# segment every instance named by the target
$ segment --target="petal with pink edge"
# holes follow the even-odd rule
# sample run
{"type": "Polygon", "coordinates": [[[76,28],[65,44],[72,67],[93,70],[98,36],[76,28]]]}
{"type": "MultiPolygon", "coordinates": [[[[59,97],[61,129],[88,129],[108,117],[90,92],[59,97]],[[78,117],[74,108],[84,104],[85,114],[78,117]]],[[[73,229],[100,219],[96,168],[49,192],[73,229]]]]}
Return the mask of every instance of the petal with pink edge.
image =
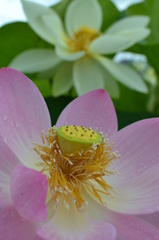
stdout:
{"type": "Polygon", "coordinates": [[[10,207],[2,209],[0,209],[0,238],[4,240],[41,240],[41,238],[40,237],[36,235],[36,229],[37,229],[39,225],[26,221],[23,219],[21,217],[14,208],[15,207],[11,206],[10,207]]]}
{"type": "Polygon", "coordinates": [[[159,240],[159,229],[155,227],[148,223],[148,222],[144,221],[138,217],[131,215],[127,215],[116,213],[112,211],[111,211],[99,204],[94,200],[86,193],[85,192],[85,196],[88,202],[88,206],[87,211],[90,216],[101,221],[106,221],[112,224],[116,229],[116,236],[117,234],[116,240],[156,240],[154,239],[159,240]]]}
{"type": "Polygon", "coordinates": [[[35,154],[33,150],[31,153],[32,142],[42,143],[41,134],[42,129],[47,133],[48,128],[51,127],[51,123],[49,113],[45,102],[42,96],[39,91],[33,83],[25,76],[21,73],[13,69],[7,68],[2,68],[0,71],[0,111],[0,135],[18,157],[22,163],[28,167],[34,168],[35,164],[38,160],[37,154],[35,154]]]}
{"type": "MultiPolygon", "coordinates": [[[[125,215],[112,212],[111,211],[109,215],[107,212],[104,213],[110,216],[109,217],[109,222],[113,224],[115,227],[117,232],[117,236],[116,240],[122,240],[120,239],[129,240],[142,240],[140,239],[147,240],[159,240],[159,229],[158,229],[150,224],[137,217],[129,215],[125,215]]],[[[106,219],[108,218],[107,216],[106,219]]]]}
{"type": "Polygon", "coordinates": [[[0,139],[0,208],[6,207],[12,204],[12,200],[10,196],[10,177],[13,170],[18,163],[19,165],[19,161],[15,154],[12,151],[7,145],[5,142],[0,139]]]}
{"type": "Polygon", "coordinates": [[[124,128],[115,134],[110,140],[110,142],[114,142],[116,146],[116,150],[118,150],[118,154],[120,154],[120,157],[116,159],[113,165],[111,165],[110,169],[117,170],[120,174],[111,175],[105,178],[108,184],[114,187],[117,187],[136,177],[149,169],[159,163],[159,117],[150,119],[139,121],[124,128]]]}
{"type": "Polygon", "coordinates": [[[42,222],[46,220],[47,216],[47,211],[46,200],[48,187],[48,183],[46,178],[44,174],[38,171],[27,168],[21,165],[17,165],[13,171],[11,177],[11,195],[14,205],[15,208],[18,212],[23,218],[32,222],[42,222]]]}
{"type": "Polygon", "coordinates": [[[39,236],[46,240],[50,240],[54,239],[56,240],[60,239],[65,240],[91,240],[102,239],[111,240],[115,239],[116,235],[116,231],[113,225],[110,224],[105,222],[101,222],[93,219],[90,217],[85,213],[79,213],[76,208],[75,204],[72,202],[70,209],[66,209],[64,205],[57,208],[57,209],[52,219],[38,229],[37,232],[39,236]]]}
{"type": "Polygon", "coordinates": [[[111,194],[111,197],[107,196],[103,196],[103,201],[107,203],[107,208],[120,213],[133,214],[143,214],[156,212],[159,208],[159,195],[158,191],[159,183],[159,164],[158,164],[135,178],[131,180],[126,182],[119,187],[113,189],[117,192],[111,194]]]}
{"type": "Polygon", "coordinates": [[[98,90],[94,90],[79,97],[70,103],[63,111],[59,117],[57,123],[57,127],[64,125],[82,125],[87,128],[91,127],[94,129],[98,128],[98,131],[102,131],[105,135],[107,132],[109,137],[113,135],[117,130],[117,120],[115,110],[112,102],[109,96],[106,92],[105,90],[99,89],[98,90]]]}

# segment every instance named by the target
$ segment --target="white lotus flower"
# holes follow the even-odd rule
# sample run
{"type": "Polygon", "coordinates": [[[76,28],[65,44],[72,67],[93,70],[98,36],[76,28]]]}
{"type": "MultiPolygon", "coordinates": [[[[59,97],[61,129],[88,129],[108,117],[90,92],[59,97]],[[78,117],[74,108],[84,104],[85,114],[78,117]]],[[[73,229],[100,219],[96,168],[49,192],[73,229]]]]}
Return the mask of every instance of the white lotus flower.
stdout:
{"type": "Polygon", "coordinates": [[[145,27],[149,23],[149,18],[146,16],[138,16],[128,17],[117,22],[110,27],[103,33],[100,32],[102,21],[102,12],[101,7],[97,0],[75,0],[71,2],[67,8],[65,16],[65,29],[62,22],[62,21],[56,12],[53,10],[32,2],[22,0],[22,4],[30,26],[41,38],[55,46],[55,51],[52,49],[31,49],[21,53],[10,63],[10,67],[15,68],[25,73],[40,72],[50,70],[46,72],[49,76],[53,76],[52,69],[59,64],[54,77],[53,88],[53,95],[56,96],[63,94],[67,91],[74,85],[74,86],[79,96],[93,89],[100,88],[105,88],[112,97],[119,97],[119,89],[116,80],[130,88],[143,93],[147,93],[147,87],[141,78],[129,67],[112,61],[106,56],[126,49],[145,38],[149,35],[150,30],[145,27]]]}

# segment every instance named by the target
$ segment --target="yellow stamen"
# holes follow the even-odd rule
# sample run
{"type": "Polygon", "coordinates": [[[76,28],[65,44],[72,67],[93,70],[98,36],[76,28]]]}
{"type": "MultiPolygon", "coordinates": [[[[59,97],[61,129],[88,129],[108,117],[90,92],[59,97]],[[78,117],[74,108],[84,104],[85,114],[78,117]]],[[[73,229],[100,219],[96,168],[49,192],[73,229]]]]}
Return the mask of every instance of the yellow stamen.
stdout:
{"type": "Polygon", "coordinates": [[[86,128],[78,126],[72,126],[66,127],[67,126],[60,128],[60,130],[55,127],[49,129],[46,137],[42,131],[42,137],[43,145],[35,144],[35,147],[33,148],[40,157],[42,161],[38,164],[41,168],[43,173],[47,175],[50,190],[54,198],[57,205],[65,204],[65,207],[69,209],[69,195],[73,198],[77,208],[80,212],[84,211],[85,207],[87,203],[83,197],[82,192],[84,188],[91,192],[94,196],[96,198],[103,204],[100,194],[101,192],[109,196],[113,188],[104,181],[103,177],[114,173],[116,172],[108,170],[108,166],[112,163],[112,161],[118,157],[117,152],[113,150],[114,146],[110,146],[108,139],[101,134],[100,135],[91,129],[86,128]],[[83,148],[68,153],[62,152],[61,147],[58,140],[59,132],[65,135],[67,140],[74,139],[71,143],[72,145],[77,142],[84,142],[84,148],[87,141],[91,144],[84,149],[83,148]],[[95,188],[93,181],[100,187],[100,190],[95,188]],[[90,136],[90,131],[93,132],[93,136],[94,141],[93,142],[90,136]],[[72,132],[73,137],[68,136],[70,131],[72,132]],[[81,138],[81,131],[81,130],[83,135],[81,138]],[[84,141],[80,139],[84,137],[84,141]],[[76,134],[76,129],[79,131],[76,134]]]}
{"type": "Polygon", "coordinates": [[[74,38],[73,38],[68,41],[68,45],[72,50],[73,51],[78,51],[82,50],[87,51],[88,48],[91,42],[100,35],[100,33],[93,29],[86,27],[81,27],[79,31],[74,34],[74,38]]]}

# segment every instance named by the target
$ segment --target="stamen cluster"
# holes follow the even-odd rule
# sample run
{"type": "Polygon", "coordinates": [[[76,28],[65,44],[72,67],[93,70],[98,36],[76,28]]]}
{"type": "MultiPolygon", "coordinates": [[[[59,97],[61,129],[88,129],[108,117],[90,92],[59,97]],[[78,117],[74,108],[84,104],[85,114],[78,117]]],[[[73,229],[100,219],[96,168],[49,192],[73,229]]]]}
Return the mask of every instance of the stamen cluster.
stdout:
{"type": "Polygon", "coordinates": [[[102,192],[103,194],[110,195],[110,191],[114,189],[106,183],[103,177],[115,173],[114,171],[110,171],[108,167],[118,156],[116,151],[113,151],[114,145],[110,146],[108,139],[101,134],[101,143],[93,143],[91,147],[87,151],[82,149],[78,151],[67,154],[63,154],[60,149],[57,135],[55,126],[47,130],[49,131],[46,136],[42,131],[42,137],[43,145],[35,144],[35,147],[33,148],[40,157],[41,161],[38,165],[41,167],[41,171],[47,176],[50,190],[52,194],[57,205],[65,204],[65,207],[69,209],[69,199],[70,195],[73,199],[79,212],[83,212],[87,203],[83,197],[82,193],[84,189],[88,191],[103,204],[101,197],[99,193],[102,192]],[[98,185],[102,191],[95,187],[98,185]],[[93,184],[95,181],[95,185],[93,184]]]}
{"type": "Polygon", "coordinates": [[[82,50],[87,51],[88,48],[90,44],[95,38],[99,37],[99,32],[96,31],[96,30],[86,27],[82,27],[79,31],[74,34],[74,38],[69,40],[68,43],[69,47],[74,51],[78,51],[82,50]]]}

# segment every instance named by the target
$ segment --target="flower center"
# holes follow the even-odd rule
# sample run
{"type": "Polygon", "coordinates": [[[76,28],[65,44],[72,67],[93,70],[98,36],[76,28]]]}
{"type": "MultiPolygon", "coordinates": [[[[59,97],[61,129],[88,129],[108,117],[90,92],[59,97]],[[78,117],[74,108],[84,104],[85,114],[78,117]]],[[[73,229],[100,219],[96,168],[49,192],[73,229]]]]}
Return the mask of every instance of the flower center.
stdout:
{"type": "Polygon", "coordinates": [[[82,50],[87,51],[88,48],[91,42],[101,34],[97,31],[93,29],[86,27],[82,27],[78,32],[74,33],[74,38],[69,40],[68,42],[68,46],[70,47],[72,51],[78,51],[82,50]]]}
{"type": "Polygon", "coordinates": [[[73,198],[79,212],[84,211],[87,203],[83,197],[83,191],[84,189],[88,191],[103,204],[102,200],[99,193],[101,192],[108,195],[113,188],[104,181],[103,176],[114,174],[114,171],[108,170],[108,167],[118,156],[116,151],[112,151],[115,146],[110,146],[108,139],[103,136],[101,132],[100,134],[91,129],[84,128],[83,126],[70,126],[63,126],[58,128],[54,127],[49,129],[46,136],[42,131],[42,137],[43,145],[35,144],[34,149],[41,159],[38,165],[41,167],[43,173],[47,175],[50,191],[54,198],[57,205],[65,204],[65,207],[69,209],[69,196],[73,198]],[[94,186],[100,186],[98,188],[94,186]]]}

